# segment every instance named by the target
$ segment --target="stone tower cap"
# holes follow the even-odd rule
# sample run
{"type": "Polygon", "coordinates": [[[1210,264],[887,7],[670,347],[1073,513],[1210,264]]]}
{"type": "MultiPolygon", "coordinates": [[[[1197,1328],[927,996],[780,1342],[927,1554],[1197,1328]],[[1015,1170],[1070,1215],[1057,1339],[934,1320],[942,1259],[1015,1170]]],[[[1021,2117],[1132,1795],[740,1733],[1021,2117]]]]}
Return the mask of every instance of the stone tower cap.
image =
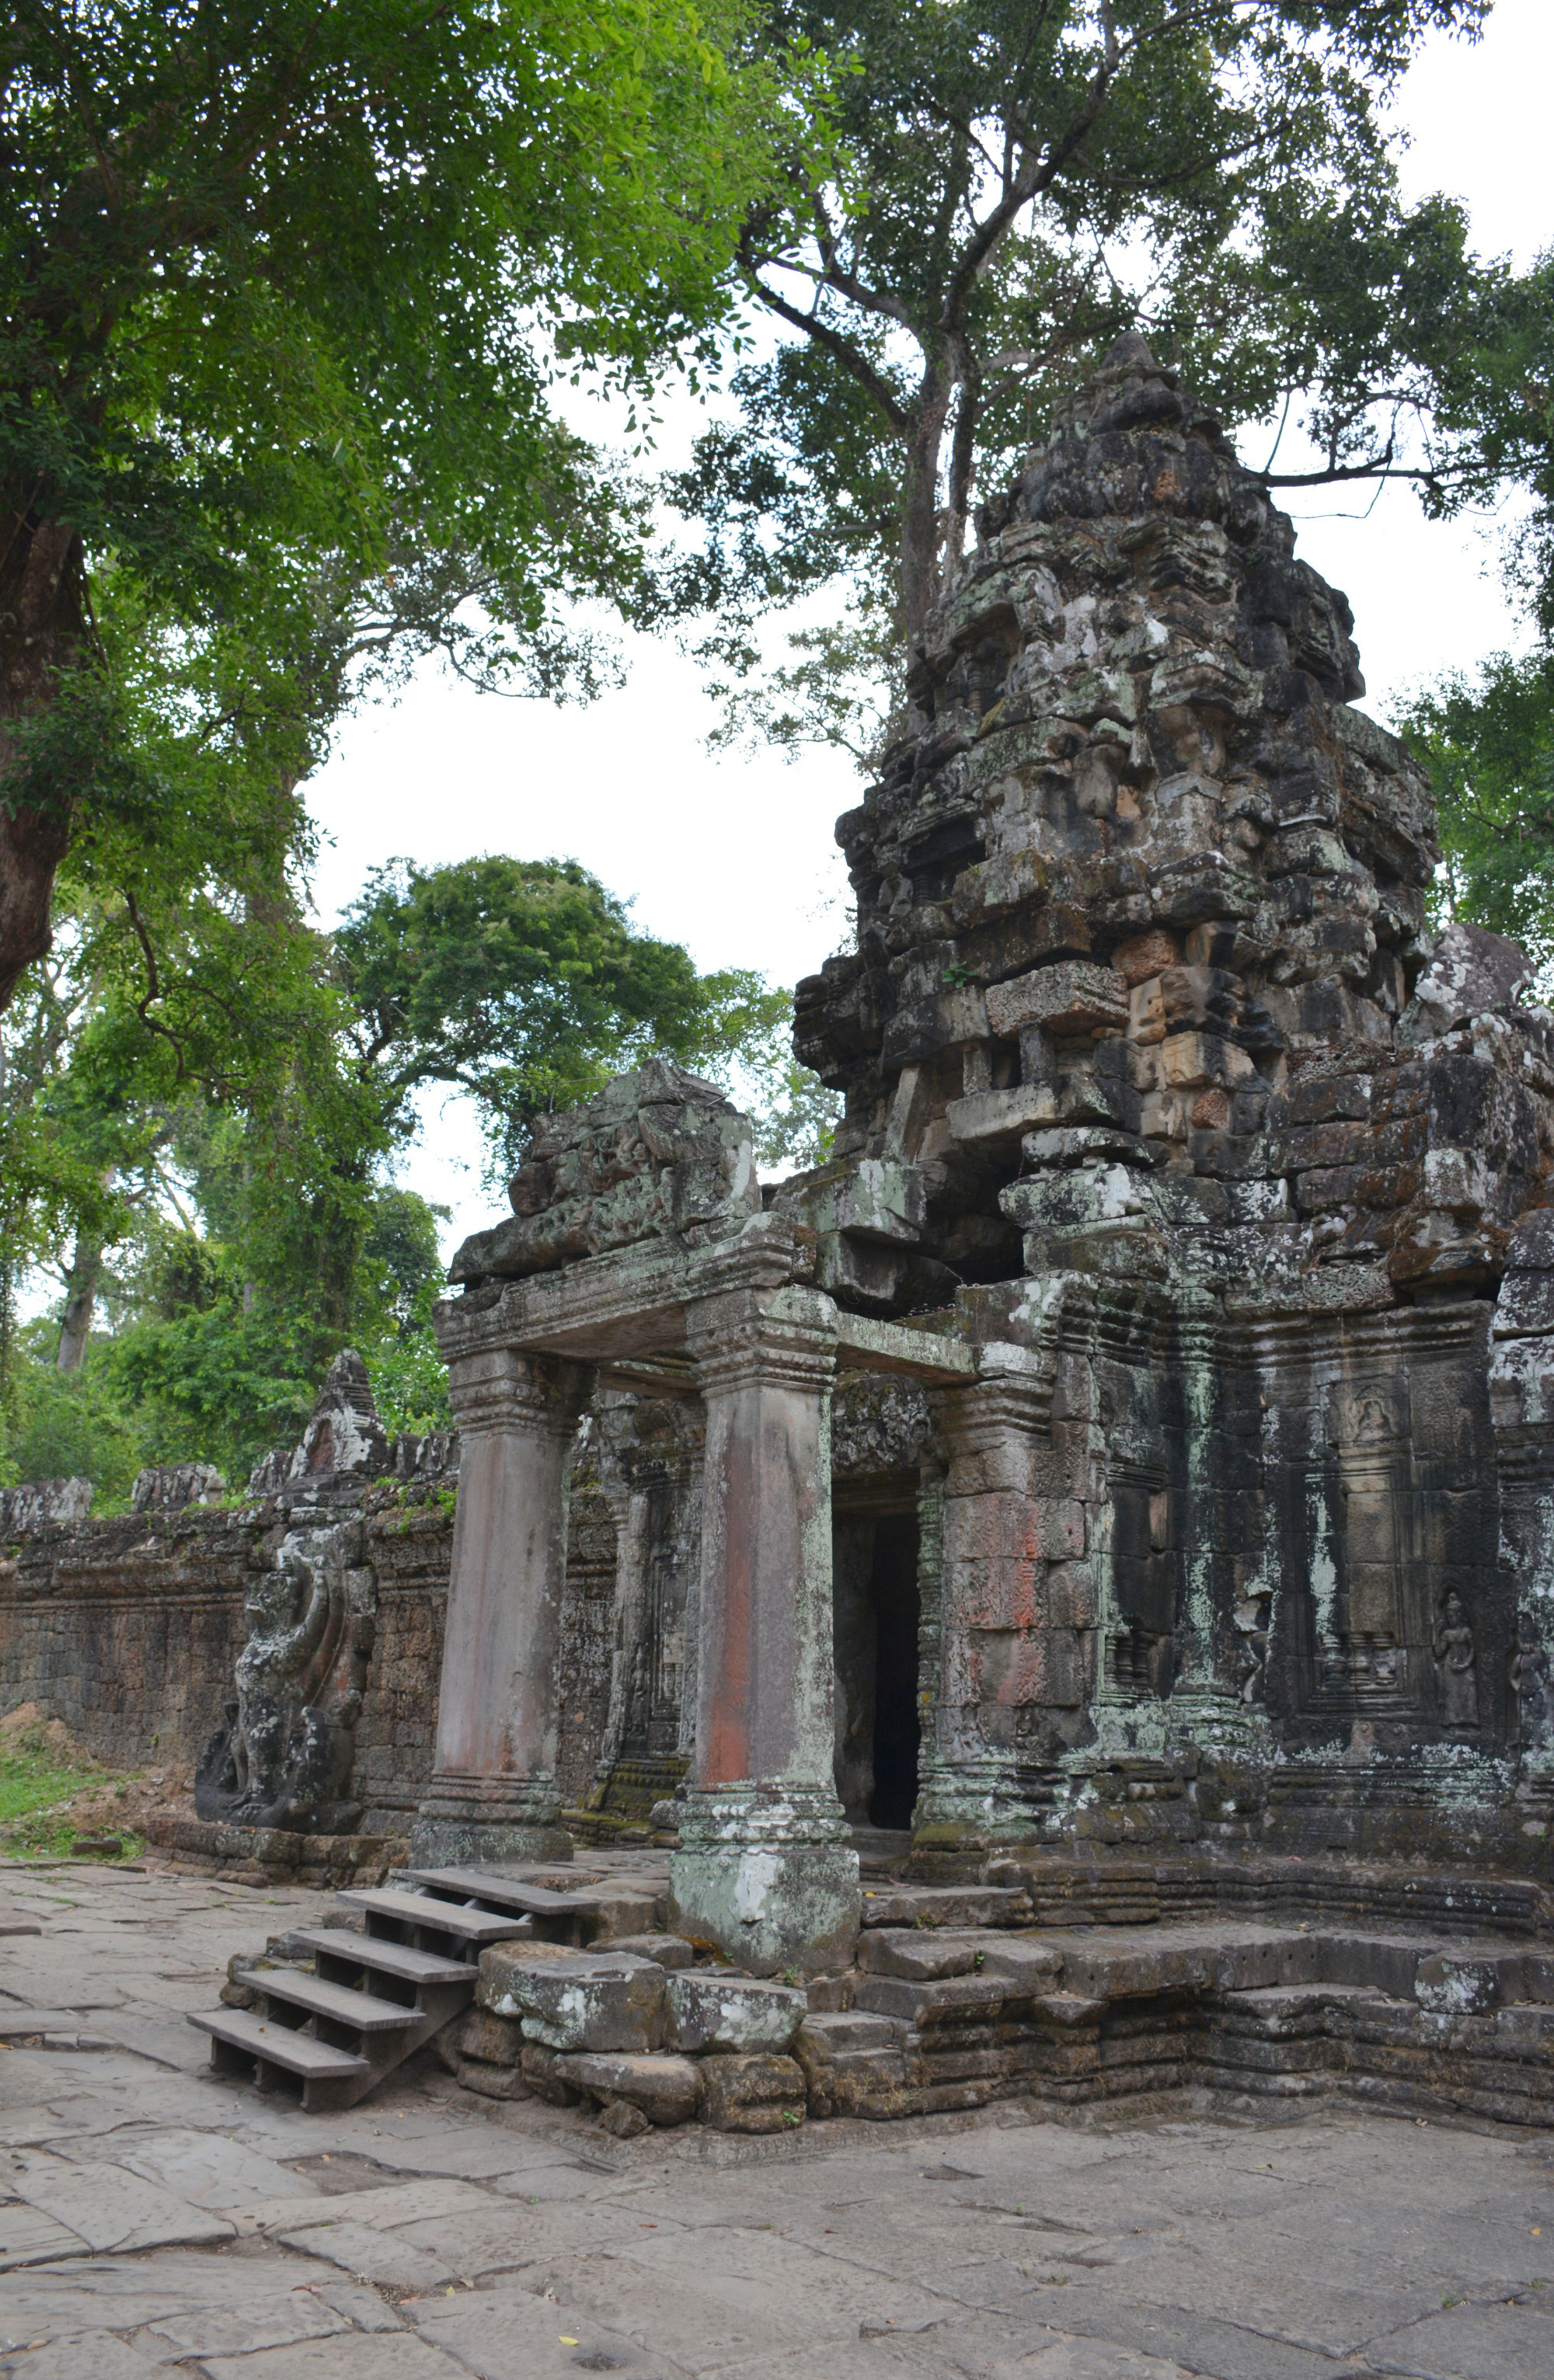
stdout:
{"type": "Polygon", "coordinates": [[[1134,369],[1152,370],[1158,369],[1156,361],[1146,341],[1137,330],[1129,329],[1117,339],[1103,358],[1102,370],[1134,369]]]}

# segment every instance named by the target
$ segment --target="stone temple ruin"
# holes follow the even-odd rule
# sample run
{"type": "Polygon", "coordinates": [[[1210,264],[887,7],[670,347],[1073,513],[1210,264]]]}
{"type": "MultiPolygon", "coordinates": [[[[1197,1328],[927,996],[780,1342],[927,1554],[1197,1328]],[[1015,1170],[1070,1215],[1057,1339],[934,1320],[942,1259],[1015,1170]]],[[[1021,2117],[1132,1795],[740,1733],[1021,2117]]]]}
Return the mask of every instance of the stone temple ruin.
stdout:
{"type": "MultiPolygon", "coordinates": [[[[368,1930],[328,1987],[373,1993],[385,1945],[480,1978],[463,2070],[478,2088],[593,2097],[631,2122],[921,2112],[1023,2090],[1064,2101],[1198,2079],[1245,2091],[1311,2088],[1319,2073],[1547,2124],[1553,2115],[1554,1582],[1554,1025],[1514,944],[1425,918],[1436,854],[1428,783],[1403,746],[1366,717],[1348,604],[1294,555],[1294,533],[1205,409],[1132,335],[1120,341],[997,503],[913,665],[912,729],[839,832],[858,898],[857,945],[798,988],[796,1049],[847,1103],[826,1165],[764,1189],[745,1122],[708,1084],[655,1062],[545,1127],[512,1184],[512,1216],[463,1245],[435,1320],[459,1428],[459,1488],[434,1751],[398,1887],[353,1894],[368,1930]],[[562,1773],[580,1442],[613,1539],[603,1714],[581,1816],[603,1815],[626,1778],[668,1872],[633,1931],[611,1925],[562,1773]]],[[[243,1813],[259,1824],[275,1785],[248,1719],[243,1813]]],[[[371,1688],[371,1634],[335,1654],[337,1700],[371,1688]]],[[[295,1576],[263,1627],[309,1631],[312,1607],[295,1576]]],[[[226,2028],[217,2056],[269,2070],[253,2037],[226,2028]]],[[[320,1757],[318,1795],[347,1807],[349,1777],[320,1757]]]]}

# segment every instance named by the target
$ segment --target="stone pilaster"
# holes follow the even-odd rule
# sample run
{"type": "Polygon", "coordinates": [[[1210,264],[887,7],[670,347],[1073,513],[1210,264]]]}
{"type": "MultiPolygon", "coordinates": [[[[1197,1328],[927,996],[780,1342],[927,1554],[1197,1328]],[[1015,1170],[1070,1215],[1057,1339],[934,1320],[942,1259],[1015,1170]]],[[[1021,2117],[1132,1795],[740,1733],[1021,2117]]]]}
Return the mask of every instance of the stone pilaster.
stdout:
{"type": "Polygon", "coordinates": [[[834,1786],[829,1394],[836,1361],[835,1310],[828,1297],[801,1288],[729,1287],[690,1306],[687,1337],[706,1405],[706,1430],[695,1753],[670,1882],[677,1925],[715,1942],[749,1971],[824,1972],[849,1958],[860,1917],[859,1868],[834,1786]]]}
{"type": "Polygon", "coordinates": [[[571,1840],[559,1827],[560,1799],[557,1785],[557,1666],[567,1545],[568,1474],[570,1451],[592,1376],[583,1366],[496,1346],[456,1352],[450,1363],[450,1399],[460,1433],[461,1461],[443,1667],[434,1773],[412,1838],[417,1858],[440,1861],[570,1855],[571,1840]]]}
{"type": "Polygon", "coordinates": [[[923,1852],[969,1849],[1036,1830],[1022,1772],[1033,1766],[1032,1718],[1045,1708],[1063,1709],[1084,1699],[1080,1632],[1067,1621],[1055,1626],[1047,1592],[1049,1566],[1071,1563],[1085,1552],[1085,1517],[1079,1500],[1039,1491],[1052,1483],[1038,1477],[1039,1457],[1049,1449],[1050,1379],[1038,1357],[1013,1346],[985,1349],[983,1378],[973,1387],[938,1392],[935,1402],[945,1456],[937,1619],[939,1676],[931,1731],[925,1727],[922,1782],[914,1825],[914,1845],[923,1852]]]}

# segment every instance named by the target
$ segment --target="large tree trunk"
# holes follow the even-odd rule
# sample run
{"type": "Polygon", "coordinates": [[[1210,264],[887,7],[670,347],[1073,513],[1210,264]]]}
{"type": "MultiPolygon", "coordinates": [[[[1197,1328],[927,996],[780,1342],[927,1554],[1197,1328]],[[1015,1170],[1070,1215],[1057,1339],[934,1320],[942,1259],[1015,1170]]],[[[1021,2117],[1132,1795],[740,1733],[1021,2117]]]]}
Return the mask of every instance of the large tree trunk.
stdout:
{"type": "Polygon", "coordinates": [[[71,798],[67,790],[54,792],[46,808],[14,806],[6,792],[22,761],[17,728],[43,711],[53,698],[59,673],[80,658],[86,639],[82,542],[71,524],[38,519],[13,491],[0,491],[0,1011],[7,1005],[24,969],[47,952],[51,944],[50,912],[55,875],[70,840],[71,798]]]}
{"type": "Polygon", "coordinates": [[[78,1233],[66,1280],[67,1296],[56,1356],[56,1369],[67,1375],[80,1369],[89,1343],[97,1292],[101,1281],[104,1251],[103,1243],[78,1233]]]}
{"type": "Polygon", "coordinates": [[[921,637],[939,590],[939,456],[947,420],[950,391],[949,378],[941,364],[934,363],[925,370],[906,448],[901,536],[901,593],[902,623],[910,653],[921,637]]]}

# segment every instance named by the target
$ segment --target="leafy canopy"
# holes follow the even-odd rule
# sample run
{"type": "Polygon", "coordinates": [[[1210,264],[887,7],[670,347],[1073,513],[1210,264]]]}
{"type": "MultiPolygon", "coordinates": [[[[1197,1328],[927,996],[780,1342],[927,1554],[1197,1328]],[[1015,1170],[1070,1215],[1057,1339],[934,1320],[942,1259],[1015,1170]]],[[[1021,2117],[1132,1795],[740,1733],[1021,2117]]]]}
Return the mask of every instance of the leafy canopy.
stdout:
{"type": "Polygon", "coordinates": [[[1270,457],[1269,480],[1411,476],[1438,508],[1484,492],[1505,469],[1513,407],[1503,402],[1500,443],[1487,434],[1482,387],[1531,335],[1536,293],[1470,255],[1462,209],[1438,197],[1405,210],[1379,109],[1426,30],[1474,31],[1484,0],[781,0],[765,20],[774,45],[803,37],[832,63],[836,152],[790,156],[777,191],[757,193],[745,217],[740,261],[749,300],[777,334],[775,351],[734,372],[735,419],[712,427],[666,493],[701,537],[657,581],[664,610],[703,617],[702,653],[728,704],[728,729],[848,744],[866,761],[904,681],[907,649],[959,563],[978,494],[993,492],[1097,350],[1133,326],[1232,419],[1296,415],[1317,451],[1312,471],[1270,457]],[[757,625],[764,613],[807,596],[829,613],[798,636],[791,667],[765,676],[757,625]]]}

